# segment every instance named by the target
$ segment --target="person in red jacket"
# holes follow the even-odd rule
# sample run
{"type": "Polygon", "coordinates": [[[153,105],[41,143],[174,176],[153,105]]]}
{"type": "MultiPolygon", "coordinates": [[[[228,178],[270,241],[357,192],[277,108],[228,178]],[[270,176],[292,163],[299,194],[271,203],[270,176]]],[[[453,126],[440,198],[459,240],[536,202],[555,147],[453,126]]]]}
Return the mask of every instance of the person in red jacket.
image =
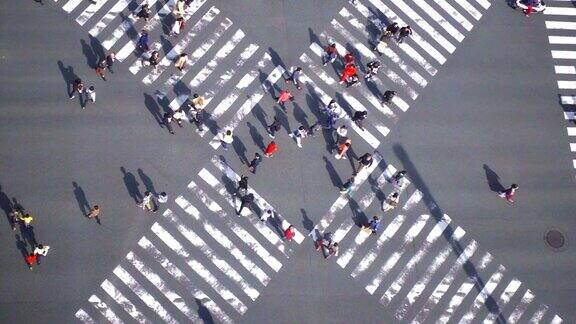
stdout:
{"type": "Polygon", "coordinates": [[[30,270],[33,270],[33,264],[36,263],[37,263],[38,259],[37,255],[33,253],[30,253],[26,258],[26,262],[30,270]]]}
{"type": "Polygon", "coordinates": [[[357,69],[355,65],[353,64],[348,64],[344,69],[341,76],[340,83],[342,84],[348,80],[348,78],[352,77],[352,76],[357,74],[357,69]]]}
{"type": "Polygon", "coordinates": [[[278,104],[282,105],[289,100],[293,98],[293,96],[290,90],[284,89],[283,91],[282,89],[279,95],[276,99],[278,104]]]}
{"type": "Polygon", "coordinates": [[[264,152],[266,157],[271,157],[277,152],[278,148],[277,144],[273,141],[269,143],[264,152]]]}
{"type": "Polygon", "coordinates": [[[293,225],[291,225],[284,231],[284,235],[287,241],[291,241],[292,239],[295,235],[295,231],[293,225]]]}

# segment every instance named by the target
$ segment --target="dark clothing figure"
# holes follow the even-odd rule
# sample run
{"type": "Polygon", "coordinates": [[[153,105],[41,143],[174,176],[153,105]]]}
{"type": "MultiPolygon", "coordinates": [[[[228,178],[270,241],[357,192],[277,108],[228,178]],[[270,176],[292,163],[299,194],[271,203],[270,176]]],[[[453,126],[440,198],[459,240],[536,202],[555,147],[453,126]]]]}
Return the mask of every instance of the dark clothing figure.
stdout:
{"type": "Polygon", "coordinates": [[[146,31],[142,31],[137,43],[137,47],[141,50],[144,51],[148,51],[149,49],[148,43],[149,39],[148,34],[146,31]]]}
{"type": "Polygon", "coordinates": [[[412,35],[412,31],[410,26],[405,26],[401,28],[400,28],[398,36],[397,41],[399,44],[403,42],[404,38],[408,37],[408,36],[412,35]]]}
{"type": "Polygon", "coordinates": [[[246,207],[250,208],[250,206],[249,206],[254,200],[254,195],[250,193],[240,198],[241,204],[239,209],[236,213],[238,214],[236,215],[240,215],[242,210],[246,207]]]}
{"type": "Polygon", "coordinates": [[[69,97],[71,99],[75,98],[75,94],[77,91],[80,96],[85,92],[85,87],[81,79],[79,78],[77,78],[74,82],[72,86],[72,91],[69,97]]]}
{"type": "Polygon", "coordinates": [[[148,4],[144,4],[140,10],[137,15],[138,18],[143,18],[147,21],[149,21],[151,13],[148,4]]]}
{"type": "Polygon", "coordinates": [[[239,195],[237,194],[243,195],[247,192],[248,188],[248,177],[246,176],[241,176],[240,180],[238,182],[238,187],[234,195],[239,195]]]}
{"type": "Polygon", "coordinates": [[[108,67],[108,62],[106,58],[102,58],[98,61],[96,69],[96,74],[100,76],[103,80],[106,80],[105,75],[106,70],[108,67]]]}
{"type": "Polygon", "coordinates": [[[268,126],[268,133],[270,138],[274,139],[275,137],[276,132],[280,131],[281,129],[281,124],[280,120],[276,117],[274,117],[274,120],[271,125],[268,126]]]}
{"type": "Polygon", "coordinates": [[[256,173],[257,167],[261,162],[262,160],[262,156],[261,158],[260,154],[256,153],[253,159],[249,164],[248,166],[251,173],[252,172],[254,174],[256,173]]]}
{"type": "Polygon", "coordinates": [[[352,121],[356,123],[362,130],[363,128],[362,122],[363,124],[363,122],[367,117],[368,112],[365,110],[363,111],[356,111],[353,116],[352,119],[352,121]]]}
{"type": "Polygon", "coordinates": [[[359,163],[356,173],[358,173],[363,169],[371,166],[374,160],[372,154],[368,153],[366,153],[357,159],[357,160],[359,163]]]}
{"type": "Polygon", "coordinates": [[[394,22],[386,27],[385,33],[389,34],[390,35],[396,35],[400,29],[398,23],[394,22]]]}
{"type": "Polygon", "coordinates": [[[172,117],[170,113],[166,112],[163,116],[162,122],[166,127],[169,130],[170,134],[175,134],[173,128],[171,124],[172,122],[172,117]]]}
{"type": "Polygon", "coordinates": [[[383,103],[386,104],[390,104],[395,96],[396,96],[396,92],[392,90],[386,90],[383,96],[383,103]]]}

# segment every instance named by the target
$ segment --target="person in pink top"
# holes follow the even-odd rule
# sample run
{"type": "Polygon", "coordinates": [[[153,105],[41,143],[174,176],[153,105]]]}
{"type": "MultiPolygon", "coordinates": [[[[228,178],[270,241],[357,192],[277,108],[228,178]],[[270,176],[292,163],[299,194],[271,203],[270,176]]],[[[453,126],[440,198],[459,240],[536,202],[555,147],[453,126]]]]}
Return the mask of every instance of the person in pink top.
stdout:
{"type": "Polygon", "coordinates": [[[295,231],[293,226],[291,225],[284,231],[284,235],[287,241],[291,241],[295,234],[295,231]]]}
{"type": "Polygon", "coordinates": [[[514,200],[513,200],[515,193],[518,188],[518,185],[516,184],[512,184],[511,187],[505,190],[499,192],[498,195],[502,198],[506,199],[509,203],[514,203],[514,200]]]}
{"type": "Polygon", "coordinates": [[[283,91],[282,89],[278,97],[274,99],[277,99],[277,104],[279,104],[284,107],[284,103],[293,98],[293,95],[290,90],[284,89],[283,91]]]}

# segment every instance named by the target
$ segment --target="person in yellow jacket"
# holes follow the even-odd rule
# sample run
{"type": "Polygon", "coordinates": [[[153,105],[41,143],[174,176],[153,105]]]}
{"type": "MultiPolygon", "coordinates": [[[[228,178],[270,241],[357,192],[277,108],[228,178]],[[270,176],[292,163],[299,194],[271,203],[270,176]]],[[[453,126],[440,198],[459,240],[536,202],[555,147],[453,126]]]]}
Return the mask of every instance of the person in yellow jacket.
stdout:
{"type": "Polygon", "coordinates": [[[23,222],[27,228],[28,227],[29,227],[31,222],[33,221],[33,216],[27,213],[25,214],[20,213],[18,216],[19,220],[23,222]]]}

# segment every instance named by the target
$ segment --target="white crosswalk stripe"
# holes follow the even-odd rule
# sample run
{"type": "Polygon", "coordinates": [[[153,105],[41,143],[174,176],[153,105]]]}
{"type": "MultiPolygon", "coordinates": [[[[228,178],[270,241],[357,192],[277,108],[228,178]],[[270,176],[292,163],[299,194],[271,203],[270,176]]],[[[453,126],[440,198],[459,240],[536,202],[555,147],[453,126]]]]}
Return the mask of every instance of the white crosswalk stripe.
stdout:
{"type": "Polygon", "coordinates": [[[75,313],[75,317],[82,322],[86,324],[95,324],[96,322],[91,316],[82,309],[80,309],[75,313]]]}
{"type": "Polygon", "coordinates": [[[539,307],[530,319],[529,323],[539,323],[544,315],[548,310],[549,307],[546,305],[540,305],[539,307]]]}
{"type": "MultiPolygon", "coordinates": [[[[521,281],[515,278],[510,281],[510,282],[506,287],[502,293],[499,298],[498,305],[498,309],[501,309],[509,302],[521,285],[521,281]]],[[[493,323],[498,316],[502,315],[491,311],[483,322],[487,324],[493,323]]]]}
{"type": "Polygon", "coordinates": [[[130,4],[132,0],[120,0],[109,10],[105,16],[104,16],[96,23],[94,27],[89,30],[89,34],[93,36],[93,37],[97,37],[102,30],[121,12],[130,4]]]}
{"type": "Polygon", "coordinates": [[[124,296],[111,282],[106,279],[101,285],[101,288],[114,300],[131,316],[139,323],[151,323],[136,307],[133,303],[124,296]]]}
{"type": "Polygon", "coordinates": [[[94,307],[95,308],[100,311],[100,312],[110,323],[117,324],[124,323],[108,306],[106,303],[101,300],[98,296],[94,295],[92,295],[88,300],[94,307]]]}
{"type": "Polygon", "coordinates": [[[529,289],[527,289],[520,302],[514,309],[512,313],[510,315],[507,320],[508,323],[512,323],[513,324],[518,322],[526,310],[533,300],[534,300],[535,296],[529,289]]]}
{"type": "Polygon", "coordinates": [[[108,0],[97,0],[99,1],[95,1],[91,4],[76,18],[76,22],[80,25],[83,26],[97,11],[101,9],[108,0]]]}

